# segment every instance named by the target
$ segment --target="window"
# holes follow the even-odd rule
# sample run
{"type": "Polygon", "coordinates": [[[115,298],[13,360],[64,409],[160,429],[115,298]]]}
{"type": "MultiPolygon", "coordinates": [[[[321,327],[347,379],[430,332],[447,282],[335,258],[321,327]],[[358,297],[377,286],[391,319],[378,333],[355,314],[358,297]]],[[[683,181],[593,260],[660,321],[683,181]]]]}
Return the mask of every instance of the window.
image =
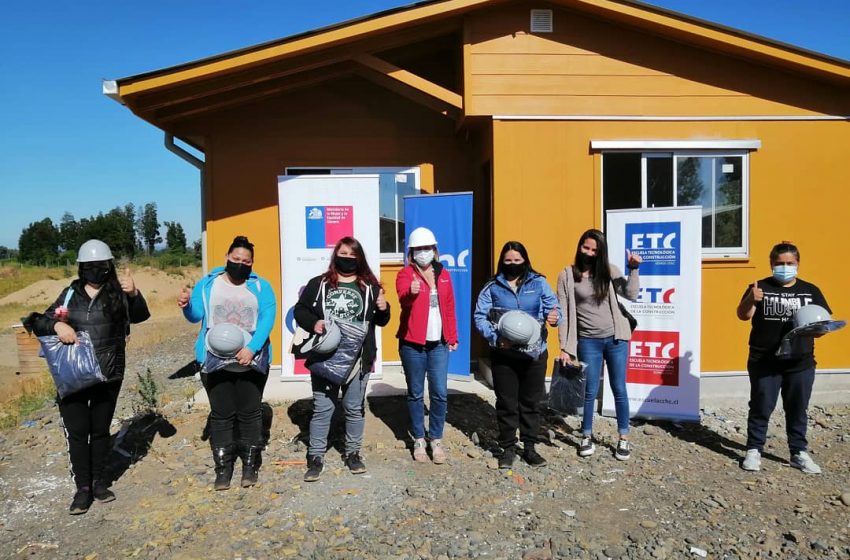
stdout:
{"type": "Polygon", "coordinates": [[[702,244],[704,257],[739,257],[747,255],[747,237],[748,153],[744,151],[711,151],[641,152],[618,151],[602,153],[603,210],[635,208],[703,206],[702,244]]]}
{"type": "Polygon", "coordinates": [[[379,184],[380,249],[382,261],[403,261],[404,247],[406,237],[404,219],[404,209],[403,196],[419,194],[420,190],[419,177],[419,168],[369,168],[365,167],[349,168],[335,168],[286,168],[286,175],[322,174],[379,174],[379,184]]]}

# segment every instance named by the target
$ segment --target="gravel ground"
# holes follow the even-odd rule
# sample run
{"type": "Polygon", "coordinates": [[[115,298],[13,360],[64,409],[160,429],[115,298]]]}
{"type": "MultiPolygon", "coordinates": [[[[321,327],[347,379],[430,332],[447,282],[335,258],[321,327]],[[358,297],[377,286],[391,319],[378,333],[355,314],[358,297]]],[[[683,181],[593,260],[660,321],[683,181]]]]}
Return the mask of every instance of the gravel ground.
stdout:
{"type": "MultiPolygon", "coordinates": [[[[595,558],[652,559],[681,558],[850,558],[850,405],[814,408],[809,432],[813,457],[824,467],[824,475],[806,475],[789,467],[781,413],[773,421],[761,473],[749,473],[738,468],[745,438],[744,409],[703,409],[701,424],[634,422],[632,460],[620,463],[612,455],[617,430],[612,419],[599,419],[597,453],[589,459],[577,458],[578,419],[547,415],[543,433],[551,440],[539,449],[550,464],[537,470],[519,462],[512,471],[498,471],[495,458],[495,415],[491,405],[477,396],[451,395],[446,433],[450,456],[447,465],[415,464],[409,456],[404,399],[393,397],[369,400],[363,456],[370,470],[362,476],[348,474],[337,451],[328,452],[326,471],[318,483],[303,483],[303,462],[310,401],[275,405],[271,439],[257,488],[214,492],[209,445],[200,439],[207,411],[194,407],[191,396],[200,386],[184,367],[190,361],[194,327],[174,319],[137,327],[146,343],[133,348],[113,430],[118,437],[110,461],[117,501],[95,505],[82,517],[66,514],[73,490],[57,408],[47,408],[20,427],[0,435],[0,558],[167,558],[430,559],[469,558],[502,559],[595,558]],[[135,374],[149,371],[159,384],[159,415],[141,410],[135,374]],[[144,336],[147,328],[160,336],[144,336]]],[[[330,442],[339,450],[342,443],[341,425],[335,424],[330,442]]]]}

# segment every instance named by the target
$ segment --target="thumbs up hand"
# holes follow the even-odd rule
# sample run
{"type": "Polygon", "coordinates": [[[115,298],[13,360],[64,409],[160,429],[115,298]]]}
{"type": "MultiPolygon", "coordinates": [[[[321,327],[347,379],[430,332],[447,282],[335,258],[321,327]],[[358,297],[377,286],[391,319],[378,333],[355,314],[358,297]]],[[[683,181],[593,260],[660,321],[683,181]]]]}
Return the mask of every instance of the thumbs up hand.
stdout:
{"type": "Polygon", "coordinates": [[[191,296],[191,292],[188,286],[183,286],[177,300],[177,304],[180,309],[184,308],[188,306],[191,296]]]}
{"type": "Polygon", "coordinates": [[[751,289],[753,301],[757,303],[762,301],[764,297],[764,293],[762,289],[758,287],[758,280],[752,284],[751,289]]]}
{"type": "Polygon", "coordinates": [[[384,311],[386,310],[388,306],[385,295],[385,291],[382,287],[376,300],[376,303],[379,310],[384,311]]]}
{"type": "Polygon", "coordinates": [[[411,283],[410,288],[410,292],[415,295],[419,293],[420,292],[421,284],[418,278],[414,278],[411,283]]]}
{"type": "Polygon", "coordinates": [[[627,249],[626,254],[628,264],[628,268],[632,269],[636,269],[641,265],[642,259],[640,255],[633,253],[627,249]]]}
{"type": "Polygon", "coordinates": [[[131,297],[135,297],[138,293],[138,291],[135,285],[134,280],[131,274],[129,266],[125,266],[119,278],[119,282],[123,291],[131,297]]]}

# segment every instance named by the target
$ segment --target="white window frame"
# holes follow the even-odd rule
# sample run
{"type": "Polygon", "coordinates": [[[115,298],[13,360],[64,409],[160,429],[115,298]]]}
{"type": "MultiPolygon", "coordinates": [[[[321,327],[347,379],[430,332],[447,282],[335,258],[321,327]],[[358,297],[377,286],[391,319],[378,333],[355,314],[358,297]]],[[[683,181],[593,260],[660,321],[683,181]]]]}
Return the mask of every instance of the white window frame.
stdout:
{"type": "MultiPolygon", "coordinates": [[[[421,171],[419,167],[353,167],[331,166],[290,166],[285,168],[285,174],[289,175],[290,169],[323,171],[327,171],[332,175],[361,174],[413,174],[415,183],[414,188],[416,194],[421,194],[421,171]]],[[[380,260],[382,264],[396,264],[404,262],[404,252],[380,252],[380,260]]],[[[396,218],[399,214],[399,209],[403,202],[396,193],[395,197],[396,213],[396,218]]],[[[400,245],[404,246],[404,239],[400,245]]]]}
{"type": "Polygon", "coordinates": [[[678,157],[742,157],[742,174],[742,245],[738,247],[702,248],[702,259],[725,259],[736,260],[749,258],[749,229],[750,197],[749,162],[750,152],[761,147],[760,140],[738,140],[731,141],[591,141],[591,148],[600,152],[600,223],[605,224],[604,191],[605,186],[604,175],[604,157],[606,153],[637,153],[641,155],[641,208],[647,208],[647,159],[664,155],[673,156],[673,207],[677,206],[678,188],[678,157]]]}

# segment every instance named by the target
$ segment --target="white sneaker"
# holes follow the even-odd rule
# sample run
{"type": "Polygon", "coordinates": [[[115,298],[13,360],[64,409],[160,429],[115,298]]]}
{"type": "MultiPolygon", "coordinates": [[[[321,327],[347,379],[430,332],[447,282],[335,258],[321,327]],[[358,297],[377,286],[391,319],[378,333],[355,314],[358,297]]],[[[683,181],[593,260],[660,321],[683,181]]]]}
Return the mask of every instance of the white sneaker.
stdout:
{"type": "Polygon", "coordinates": [[[750,449],[746,451],[746,455],[741,465],[741,469],[749,471],[760,471],[761,465],[761,455],[758,449],[750,449]]]}
{"type": "Polygon", "coordinates": [[[790,465],[795,468],[799,469],[805,473],[810,474],[821,474],[822,470],[820,466],[815,463],[808,453],[804,451],[801,451],[792,455],[790,461],[790,465]]]}
{"type": "Polygon", "coordinates": [[[595,451],[595,446],[590,436],[584,436],[581,441],[579,448],[578,455],[581,457],[588,457],[593,455],[595,451]]]}

